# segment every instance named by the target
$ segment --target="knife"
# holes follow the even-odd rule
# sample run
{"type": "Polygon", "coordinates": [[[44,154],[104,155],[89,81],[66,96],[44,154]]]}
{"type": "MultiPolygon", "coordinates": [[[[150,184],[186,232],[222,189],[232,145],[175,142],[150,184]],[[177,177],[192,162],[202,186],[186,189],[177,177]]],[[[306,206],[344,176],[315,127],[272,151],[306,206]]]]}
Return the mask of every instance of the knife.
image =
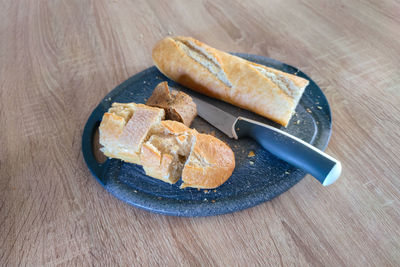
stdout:
{"type": "Polygon", "coordinates": [[[322,185],[327,186],[336,181],[340,176],[342,168],[340,162],[322,151],[296,137],[276,128],[241,116],[236,117],[198,98],[191,96],[196,104],[198,115],[231,138],[237,139],[244,137],[248,137],[252,138],[256,141],[265,149],[279,158],[297,167],[310,174],[319,181],[322,185]]]}

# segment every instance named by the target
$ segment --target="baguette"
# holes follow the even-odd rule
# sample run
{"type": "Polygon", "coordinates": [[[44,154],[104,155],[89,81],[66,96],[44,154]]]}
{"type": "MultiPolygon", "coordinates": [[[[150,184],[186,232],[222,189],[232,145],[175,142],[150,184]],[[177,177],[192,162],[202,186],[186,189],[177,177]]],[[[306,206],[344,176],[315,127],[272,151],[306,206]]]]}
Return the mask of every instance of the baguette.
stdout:
{"type": "Polygon", "coordinates": [[[213,48],[193,38],[176,36],[178,37],[168,37],[158,42],[153,49],[152,56],[156,67],[169,78],[193,90],[251,111],[268,118],[286,127],[309,81],[300,77],[248,61],[213,48]]]}
{"type": "Polygon", "coordinates": [[[147,175],[171,184],[176,183],[182,176],[181,188],[189,187],[210,189],[220,186],[231,176],[235,166],[234,154],[228,145],[213,136],[199,133],[180,122],[168,120],[163,120],[165,113],[163,109],[132,103],[125,104],[113,103],[111,108],[104,115],[99,128],[101,149],[106,156],[123,160],[129,162],[142,165],[144,170],[147,175]]]}

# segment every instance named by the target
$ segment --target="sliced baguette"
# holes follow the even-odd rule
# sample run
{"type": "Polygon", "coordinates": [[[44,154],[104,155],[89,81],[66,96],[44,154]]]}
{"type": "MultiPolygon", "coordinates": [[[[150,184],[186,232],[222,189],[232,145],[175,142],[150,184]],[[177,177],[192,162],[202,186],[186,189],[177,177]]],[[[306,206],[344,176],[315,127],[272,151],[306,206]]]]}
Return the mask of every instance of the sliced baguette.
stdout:
{"type": "Polygon", "coordinates": [[[190,96],[182,92],[170,89],[167,82],[162,82],[157,85],[153,92],[151,96],[146,103],[146,105],[162,108],[166,111],[166,120],[172,120],[184,123],[185,125],[189,127],[194,119],[197,115],[196,105],[190,96]]]}
{"type": "Polygon", "coordinates": [[[193,38],[176,36],[178,37],[168,37],[158,42],[153,49],[152,55],[154,63],[161,72],[171,79],[186,86],[191,89],[254,112],[277,122],[284,126],[287,125],[309,81],[303,78],[248,61],[213,48],[193,38]]]}
{"type": "Polygon", "coordinates": [[[180,188],[190,187],[201,188],[215,188],[225,182],[231,175],[235,166],[234,154],[228,145],[211,135],[201,134],[179,122],[167,120],[161,121],[164,115],[164,110],[134,103],[124,104],[114,103],[108,112],[104,114],[100,127],[100,142],[103,146],[102,150],[106,156],[121,159],[125,161],[142,165],[147,175],[171,184],[176,183],[181,176],[183,183],[180,188]]]}

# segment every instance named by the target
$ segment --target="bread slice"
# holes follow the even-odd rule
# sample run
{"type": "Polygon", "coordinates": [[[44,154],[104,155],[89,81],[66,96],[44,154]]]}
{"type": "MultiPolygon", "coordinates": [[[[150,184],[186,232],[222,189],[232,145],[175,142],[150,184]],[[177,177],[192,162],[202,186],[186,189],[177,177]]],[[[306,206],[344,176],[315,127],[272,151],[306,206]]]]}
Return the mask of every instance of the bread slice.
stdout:
{"type": "Polygon", "coordinates": [[[107,157],[118,158],[131,163],[140,164],[140,159],[139,155],[142,144],[148,135],[152,127],[163,119],[165,115],[165,113],[163,109],[151,107],[141,104],[130,103],[126,104],[120,103],[113,103],[108,112],[104,114],[103,119],[99,127],[100,135],[100,144],[103,146],[102,151],[107,157]]]}
{"type": "Polygon", "coordinates": [[[153,129],[152,134],[148,141],[143,144],[141,154],[141,161],[146,174],[153,177],[172,184],[177,182],[181,176],[182,170],[191,149],[195,137],[196,131],[187,127],[183,124],[175,121],[168,121],[162,121],[153,129]]]}
{"type": "Polygon", "coordinates": [[[179,36],[175,37],[167,37],[156,44],[152,53],[153,60],[158,69],[169,78],[191,89],[251,111],[275,121],[284,126],[287,125],[309,81],[303,78],[248,61],[239,57],[220,51],[192,38],[179,36]]]}
{"type": "Polygon", "coordinates": [[[147,175],[171,184],[176,183],[181,176],[183,183],[181,187],[214,188],[222,184],[230,177],[235,166],[234,154],[228,145],[213,136],[199,133],[180,122],[168,120],[162,121],[164,110],[140,104],[131,103],[127,104],[114,103],[108,112],[104,114],[100,127],[100,142],[103,146],[102,151],[106,156],[121,159],[128,162],[142,165],[144,170],[147,175]]]}
{"type": "Polygon", "coordinates": [[[216,188],[225,182],[231,175],[235,166],[235,161],[234,154],[228,145],[211,135],[201,134],[194,130],[187,127],[181,123],[174,121],[161,121],[153,130],[152,135],[148,141],[142,145],[141,161],[146,174],[153,177],[172,184],[177,182],[181,176],[183,182],[181,188],[191,187],[207,189],[216,188]]]}
{"type": "Polygon", "coordinates": [[[172,120],[184,123],[185,125],[189,127],[194,119],[197,115],[196,105],[190,96],[182,92],[170,89],[167,82],[162,82],[157,85],[153,92],[151,96],[148,100],[146,104],[152,106],[162,108],[166,111],[166,120],[172,120]]]}

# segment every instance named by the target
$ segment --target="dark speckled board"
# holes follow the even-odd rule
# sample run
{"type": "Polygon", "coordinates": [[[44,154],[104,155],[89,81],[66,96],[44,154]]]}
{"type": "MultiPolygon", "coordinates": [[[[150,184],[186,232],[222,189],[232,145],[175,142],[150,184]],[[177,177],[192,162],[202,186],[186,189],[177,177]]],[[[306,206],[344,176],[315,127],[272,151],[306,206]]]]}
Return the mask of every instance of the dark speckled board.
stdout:
{"type": "Polygon", "coordinates": [[[128,102],[145,103],[154,88],[159,82],[168,81],[169,85],[183,91],[201,98],[232,114],[247,117],[280,128],[285,131],[296,136],[320,149],[324,150],[329,141],[331,130],[331,115],[329,105],[321,89],[307,76],[297,69],[275,60],[260,56],[244,54],[235,54],[246,59],[306,78],[310,81],[291,121],[287,128],[282,127],[266,119],[255,114],[220,101],[197,94],[175,83],[164,76],[154,66],[133,76],[109,93],[92,113],[85,127],[82,139],[82,149],[85,160],[92,173],[106,190],[116,197],[134,206],[150,211],[167,215],[184,216],[207,216],[228,213],[248,208],[269,200],[281,194],[293,186],[305,176],[304,172],[275,157],[251,139],[234,140],[229,138],[198,116],[192,124],[192,128],[196,128],[199,132],[212,133],[217,137],[229,144],[235,154],[236,162],[236,167],[232,175],[227,182],[215,190],[179,189],[180,181],[174,186],[146,176],[141,166],[124,162],[114,159],[108,159],[103,163],[99,163],[95,160],[92,146],[94,133],[100,122],[103,115],[113,102],[128,102]],[[254,151],[255,157],[248,158],[249,151],[254,151]]]}

